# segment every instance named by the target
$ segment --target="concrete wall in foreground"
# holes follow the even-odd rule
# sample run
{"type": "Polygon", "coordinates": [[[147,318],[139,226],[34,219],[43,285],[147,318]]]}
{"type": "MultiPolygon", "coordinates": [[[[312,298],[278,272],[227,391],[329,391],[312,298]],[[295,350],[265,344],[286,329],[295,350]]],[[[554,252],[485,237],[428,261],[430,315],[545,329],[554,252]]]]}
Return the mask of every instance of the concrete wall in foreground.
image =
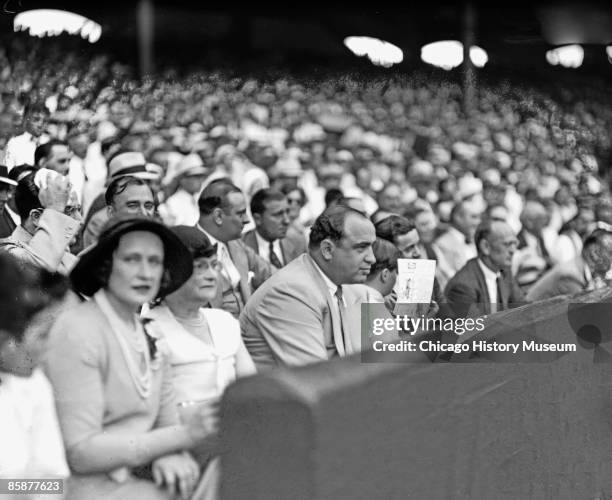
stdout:
{"type": "Polygon", "coordinates": [[[280,370],[240,381],[229,389],[223,403],[222,498],[226,500],[321,499],[508,499],[595,499],[602,492],[612,495],[612,365],[608,362],[608,337],[612,324],[604,315],[612,306],[612,292],[605,290],[570,302],[559,299],[492,316],[482,337],[510,341],[524,337],[555,342],[577,343],[576,353],[549,355],[520,364],[496,355],[475,360],[457,357],[448,362],[436,363],[415,356],[399,364],[362,364],[358,357],[292,370],[280,370]],[[597,329],[601,335],[599,347],[593,341],[597,329]],[[576,330],[584,337],[577,342],[576,330]],[[594,300],[604,305],[587,305],[594,300]]]}

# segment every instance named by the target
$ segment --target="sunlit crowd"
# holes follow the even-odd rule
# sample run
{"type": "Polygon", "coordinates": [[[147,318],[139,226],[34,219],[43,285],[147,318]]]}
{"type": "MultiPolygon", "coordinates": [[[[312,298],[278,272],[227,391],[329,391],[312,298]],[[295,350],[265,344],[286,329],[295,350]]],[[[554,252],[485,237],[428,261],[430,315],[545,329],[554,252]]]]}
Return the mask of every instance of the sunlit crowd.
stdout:
{"type": "MultiPolygon", "coordinates": [[[[64,51],[59,43],[16,36],[0,47],[0,418],[0,477],[66,477],[66,499],[217,499],[222,468],[219,458],[219,401],[229,384],[262,371],[309,364],[360,353],[362,348],[360,304],[380,303],[389,319],[406,311],[398,285],[399,259],[428,259],[436,262],[430,303],[420,304],[419,315],[444,318],[488,316],[523,304],[605,288],[612,277],[612,202],[607,181],[611,145],[612,107],[601,81],[582,79],[515,83],[500,79],[481,82],[473,111],[463,112],[461,85],[449,78],[393,74],[385,76],[329,73],[315,78],[278,71],[262,76],[220,70],[166,71],[154,77],[135,79],[133,69],[109,58],[64,51]]],[[[407,333],[390,331],[389,343],[407,333]]]]}

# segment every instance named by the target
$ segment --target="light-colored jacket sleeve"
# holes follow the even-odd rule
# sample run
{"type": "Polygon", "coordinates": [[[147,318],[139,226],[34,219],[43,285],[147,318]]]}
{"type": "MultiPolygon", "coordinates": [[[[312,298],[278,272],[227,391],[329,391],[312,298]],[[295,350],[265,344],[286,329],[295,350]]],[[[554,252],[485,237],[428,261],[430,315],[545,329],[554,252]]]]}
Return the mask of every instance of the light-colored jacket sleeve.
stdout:
{"type": "Polygon", "coordinates": [[[277,364],[293,366],[314,363],[328,359],[327,349],[324,341],[322,312],[303,299],[293,294],[291,290],[278,288],[270,290],[254,313],[254,318],[261,333],[273,354],[277,364]]]}
{"type": "Polygon", "coordinates": [[[43,268],[51,272],[58,271],[59,266],[72,238],[76,235],[79,229],[80,225],[76,220],[66,215],[55,210],[45,209],[39,221],[39,224],[31,240],[26,244],[12,248],[8,251],[24,262],[43,268]]]}

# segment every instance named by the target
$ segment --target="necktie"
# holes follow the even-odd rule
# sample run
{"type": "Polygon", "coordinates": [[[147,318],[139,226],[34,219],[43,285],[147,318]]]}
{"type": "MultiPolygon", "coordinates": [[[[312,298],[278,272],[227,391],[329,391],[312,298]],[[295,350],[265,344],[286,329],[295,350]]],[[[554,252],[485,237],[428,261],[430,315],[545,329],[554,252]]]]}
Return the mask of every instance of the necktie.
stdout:
{"type": "Polygon", "coordinates": [[[274,250],[273,242],[271,241],[269,244],[270,260],[271,264],[278,268],[279,269],[283,267],[281,262],[274,250]]]}
{"type": "Polygon", "coordinates": [[[497,311],[501,311],[505,309],[505,307],[503,301],[501,285],[502,276],[499,273],[496,280],[497,292],[497,311]]]}
{"type": "Polygon", "coordinates": [[[344,346],[346,349],[346,329],[348,326],[346,315],[346,309],[344,304],[342,288],[341,286],[338,286],[336,290],[335,294],[337,301],[339,313],[340,320],[341,332],[342,337],[344,346]]]}

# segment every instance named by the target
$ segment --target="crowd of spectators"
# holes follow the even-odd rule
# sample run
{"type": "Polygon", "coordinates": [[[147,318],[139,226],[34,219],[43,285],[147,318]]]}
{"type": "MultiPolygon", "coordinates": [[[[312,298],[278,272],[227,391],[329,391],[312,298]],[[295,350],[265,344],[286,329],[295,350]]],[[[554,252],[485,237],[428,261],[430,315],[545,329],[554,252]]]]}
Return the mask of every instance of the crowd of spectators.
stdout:
{"type": "MultiPolygon", "coordinates": [[[[18,376],[30,378],[29,420],[6,419],[24,452],[18,472],[66,476],[70,468],[72,498],[171,498],[175,492],[195,499],[214,498],[220,472],[216,445],[218,397],[235,378],[282,366],[297,366],[361,351],[360,304],[380,303],[389,317],[403,313],[396,285],[399,258],[436,260],[432,300],[419,312],[429,317],[475,317],[494,313],[521,303],[603,287],[612,276],[612,204],[608,182],[612,112],[602,82],[588,80],[521,82],[481,80],[473,111],[462,110],[462,87],[451,79],[422,73],[375,75],[327,73],[317,78],[275,70],[259,76],[224,70],[168,71],[138,80],[130,68],[105,57],[62,51],[60,44],[14,36],[0,51],[0,268],[12,281],[0,284],[0,314],[14,306],[25,321],[0,324],[0,397],[16,416],[24,402],[17,397],[18,376]],[[31,306],[33,282],[41,289],[41,301],[55,306],[47,321],[50,340],[43,373],[23,330],[44,306],[31,306]],[[62,288],[45,273],[69,276],[73,292],[44,295],[49,283],[62,288]],[[51,445],[41,444],[30,431],[45,418],[51,445]],[[35,415],[36,397],[45,403],[45,414],[35,415]],[[29,360],[26,372],[14,363],[25,356],[29,360]],[[11,297],[10,287],[24,291],[11,297]]],[[[46,333],[37,332],[37,349],[45,351],[46,333]]]]}

